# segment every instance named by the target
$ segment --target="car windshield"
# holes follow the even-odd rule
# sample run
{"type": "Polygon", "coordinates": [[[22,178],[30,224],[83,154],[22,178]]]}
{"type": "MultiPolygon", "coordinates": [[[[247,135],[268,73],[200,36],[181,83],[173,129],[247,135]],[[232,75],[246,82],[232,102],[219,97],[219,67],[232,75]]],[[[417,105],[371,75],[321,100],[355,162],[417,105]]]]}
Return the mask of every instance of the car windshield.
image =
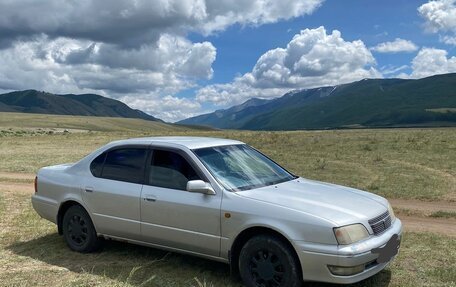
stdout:
{"type": "Polygon", "coordinates": [[[275,184],[295,179],[296,177],[256,150],[246,145],[232,145],[226,146],[203,148],[194,150],[195,153],[215,178],[227,189],[233,191],[238,191],[251,189],[275,184]]]}

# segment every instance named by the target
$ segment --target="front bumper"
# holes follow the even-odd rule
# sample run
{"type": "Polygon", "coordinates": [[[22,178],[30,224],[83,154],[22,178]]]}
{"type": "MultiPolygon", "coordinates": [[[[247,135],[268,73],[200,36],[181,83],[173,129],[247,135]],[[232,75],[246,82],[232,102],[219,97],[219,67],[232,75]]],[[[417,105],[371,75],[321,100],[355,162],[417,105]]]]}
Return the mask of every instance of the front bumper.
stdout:
{"type": "Polygon", "coordinates": [[[392,226],[385,232],[378,236],[371,236],[367,239],[357,243],[350,245],[343,246],[339,245],[331,245],[311,243],[302,241],[295,241],[293,242],[297,250],[303,273],[303,279],[306,281],[314,281],[334,283],[347,284],[354,283],[363,280],[372,276],[384,269],[395,257],[391,258],[388,262],[380,263],[376,262],[380,254],[372,253],[372,249],[384,247],[395,234],[401,237],[402,231],[402,223],[397,217],[392,226]],[[344,276],[340,276],[332,274],[327,266],[332,265],[332,266],[351,267],[363,264],[366,266],[365,270],[355,275],[344,276]]]}

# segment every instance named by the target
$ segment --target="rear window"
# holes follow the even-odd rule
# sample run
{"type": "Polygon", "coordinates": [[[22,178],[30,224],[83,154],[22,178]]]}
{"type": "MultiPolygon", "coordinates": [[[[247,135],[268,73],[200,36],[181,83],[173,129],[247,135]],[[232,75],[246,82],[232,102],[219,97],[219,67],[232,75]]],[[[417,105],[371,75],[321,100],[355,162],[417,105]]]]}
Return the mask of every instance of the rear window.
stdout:
{"type": "Polygon", "coordinates": [[[144,169],[147,153],[147,149],[143,148],[119,148],[121,149],[112,150],[105,154],[98,156],[91,164],[91,171],[94,176],[114,180],[135,183],[142,183],[144,176],[144,169]]]}
{"type": "Polygon", "coordinates": [[[90,166],[91,173],[96,177],[101,177],[101,174],[103,167],[104,162],[106,157],[106,153],[102,153],[102,154],[95,158],[92,162],[90,166]]]}

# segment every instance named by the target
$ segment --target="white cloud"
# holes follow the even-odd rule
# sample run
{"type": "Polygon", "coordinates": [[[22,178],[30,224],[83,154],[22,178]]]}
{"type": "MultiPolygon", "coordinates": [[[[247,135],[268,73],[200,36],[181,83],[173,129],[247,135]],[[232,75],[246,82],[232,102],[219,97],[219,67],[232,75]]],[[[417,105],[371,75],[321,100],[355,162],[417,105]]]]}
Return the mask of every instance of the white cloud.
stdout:
{"type": "Polygon", "coordinates": [[[358,40],[350,42],[343,39],[340,32],[335,30],[329,35],[322,26],[316,29],[306,29],[295,35],[285,48],[277,48],[266,52],[259,58],[252,71],[236,78],[231,83],[210,85],[199,90],[196,97],[198,101],[210,101],[219,105],[225,105],[239,103],[251,97],[257,97],[266,98],[279,96],[292,89],[308,88],[345,83],[365,78],[381,77],[380,73],[374,68],[375,59],[362,41],[358,40]]]}
{"type": "Polygon", "coordinates": [[[211,64],[215,59],[215,48],[209,43],[193,43],[181,38],[174,38],[170,41],[169,36],[161,36],[167,40],[159,41],[159,48],[145,46],[138,50],[129,51],[112,49],[104,44],[92,44],[85,40],[78,40],[63,38],[52,40],[45,36],[40,36],[33,41],[17,42],[10,47],[3,50],[0,54],[0,83],[1,89],[23,89],[32,87],[53,92],[74,92],[86,90],[99,90],[109,94],[157,92],[175,92],[194,85],[192,81],[192,77],[205,78],[210,78],[212,74],[211,64]],[[190,65],[194,70],[189,70],[190,65]]]}
{"type": "Polygon", "coordinates": [[[201,113],[201,105],[197,102],[189,99],[176,97],[169,95],[158,97],[153,95],[149,95],[146,97],[139,97],[136,95],[128,95],[119,99],[125,102],[128,102],[130,106],[147,112],[157,117],[170,122],[174,122],[197,115],[201,113]]]}
{"type": "Polygon", "coordinates": [[[452,36],[444,35],[446,36],[440,37],[440,41],[444,43],[450,45],[452,45],[456,46],[456,36],[452,36]]]}
{"type": "Polygon", "coordinates": [[[74,1],[47,0],[39,1],[21,0],[9,1],[2,0],[0,16],[0,38],[4,45],[10,44],[12,40],[19,38],[23,39],[43,34],[53,37],[65,37],[114,44],[125,47],[138,47],[145,43],[155,42],[162,33],[177,34],[181,35],[189,31],[207,34],[223,30],[234,24],[247,25],[259,25],[300,16],[311,13],[320,6],[323,0],[285,0],[281,1],[267,0],[160,0],[153,1],[147,0],[126,1],[122,0],[98,1],[94,0],[74,1]]]}
{"type": "Polygon", "coordinates": [[[215,59],[216,53],[215,47],[210,42],[197,43],[193,43],[182,37],[174,36],[167,34],[162,34],[156,44],[146,44],[137,49],[118,49],[113,44],[93,43],[86,47],[74,49],[64,53],[60,52],[56,59],[58,61],[65,64],[75,65],[84,64],[94,64],[116,69],[135,69],[145,71],[152,71],[166,74],[173,73],[186,77],[210,79],[213,73],[211,66],[215,59]]]}
{"type": "Polygon", "coordinates": [[[398,67],[396,66],[387,65],[387,66],[381,68],[381,73],[386,76],[393,75],[394,78],[394,74],[399,73],[397,72],[402,71],[409,68],[409,66],[407,65],[403,65],[398,67]]]}
{"type": "Polygon", "coordinates": [[[456,9],[455,0],[434,0],[422,5],[418,9],[420,14],[426,21],[425,25],[428,31],[432,32],[445,31],[456,31],[456,9]]]}
{"type": "Polygon", "coordinates": [[[115,98],[123,98],[126,103],[146,110],[167,120],[173,120],[200,108],[199,104],[171,96],[179,91],[196,86],[197,80],[210,79],[213,73],[212,66],[216,56],[216,48],[209,42],[193,43],[186,37],[190,32],[206,35],[219,32],[232,25],[260,25],[309,14],[319,7],[324,0],[286,0],[282,1],[268,0],[159,0],[155,1],[143,0],[126,1],[122,0],[100,1],[91,0],[75,1],[45,0],[41,1],[19,0],[0,0],[0,91],[32,88],[57,93],[71,93],[92,92],[115,98]],[[182,109],[168,109],[171,103],[182,106],[182,109]]]}
{"type": "Polygon", "coordinates": [[[456,0],[436,0],[434,1],[430,1],[422,5],[418,9],[418,11],[425,20],[425,27],[426,31],[433,33],[447,33],[451,34],[442,37],[442,41],[447,44],[456,45],[456,41],[453,40],[456,35],[456,0]]]}
{"type": "Polygon", "coordinates": [[[456,57],[452,57],[448,58],[448,53],[444,50],[432,48],[424,48],[419,51],[417,56],[412,60],[412,74],[408,77],[415,78],[420,78],[438,74],[451,73],[456,72],[456,57]]]}
{"type": "Polygon", "coordinates": [[[291,89],[282,87],[260,88],[256,88],[248,83],[251,76],[251,74],[247,74],[242,77],[236,78],[232,83],[222,84],[215,84],[206,86],[198,90],[196,96],[196,100],[199,102],[210,102],[216,105],[223,106],[227,106],[240,103],[250,98],[256,97],[261,98],[270,98],[280,96],[289,91],[291,89]]]}
{"type": "Polygon", "coordinates": [[[206,10],[206,20],[196,27],[205,34],[209,34],[218,31],[224,30],[225,28],[234,24],[247,25],[259,25],[276,22],[280,20],[285,20],[307,14],[310,14],[314,11],[322,4],[323,0],[284,0],[280,1],[272,0],[240,0],[236,1],[228,0],[209,0],[205,2],[206,10]]]}
{"type": "Polygon", "coordinates": [[[393,41],[381,43],[377,45],[374,47],[370,48],[370,50],[381,53],[390,53],[409,52],[413,52],[417,50],[418,50],[418,46],[416,45],[411,41],[398,38],[397,38],[393,41]]]}

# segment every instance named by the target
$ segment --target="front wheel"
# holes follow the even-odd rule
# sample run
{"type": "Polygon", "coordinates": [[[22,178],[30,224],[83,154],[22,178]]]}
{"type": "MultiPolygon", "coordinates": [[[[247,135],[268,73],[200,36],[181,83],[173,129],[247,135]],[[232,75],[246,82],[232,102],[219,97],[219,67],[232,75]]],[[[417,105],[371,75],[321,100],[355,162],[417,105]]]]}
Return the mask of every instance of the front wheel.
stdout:
{"type": "Polygon", "coordinates": [[[301,272],[295,255],[293,251],[290,247],[277,237],[269,235],[260,235],[252,238],[244,245],[240,253],[239,260],[239,268],[241,277],[247,287],[255,287],[259,286],[266,287],[295,287],[302,286],[301,272]]]}
{"type": "Polygon", "coordinates": [[[69,208],[65,213],[63,218],[62,227],[64,237],[67,244],[70,249],[80,252],[85,253],[92,252],[98,249],[101,243],[101,239],[97,237],[97,234],[94,226],[88,214],[82,206],[74,205],[69,208]]]}

